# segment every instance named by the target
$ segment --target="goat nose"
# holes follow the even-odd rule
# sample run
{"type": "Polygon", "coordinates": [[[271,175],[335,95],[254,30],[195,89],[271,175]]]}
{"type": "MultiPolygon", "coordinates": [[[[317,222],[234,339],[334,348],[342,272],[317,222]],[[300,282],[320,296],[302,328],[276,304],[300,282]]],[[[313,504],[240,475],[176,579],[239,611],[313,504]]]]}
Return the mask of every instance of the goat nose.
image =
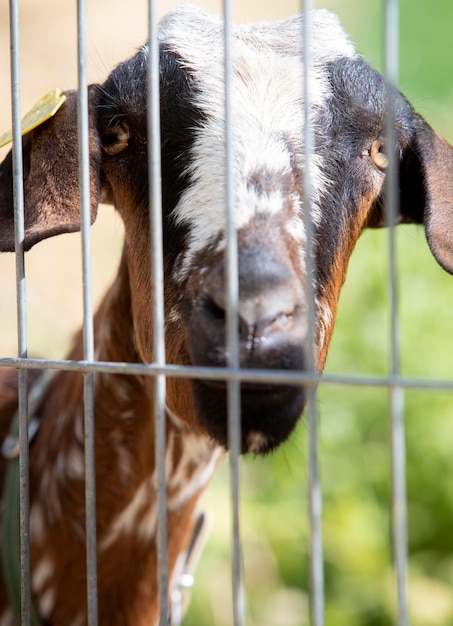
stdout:
{"type": "Polygon", "coordinates": [[[238,307],[240,336],[250,342],[266,341],[275,333],[288,331],[292,327],[296,310],[300,303],[294,290],[285,285],[259,294],[246,299],[241,299],[238,307]]]}
{"type": "MultiPolygon", "coordinates": [[[[260,342],[268,342],[273,338],[292,329],[296,317],[299,318],[303,308],[303,290],[298,281],[283,281],[279,283],[274,280],[272,286],[264,289],[258,289],[240,288],[238,307],[238,324],[240,340],[247,342],[249,348],[260,342]]],[[[222,277],[217,277],[210,281],[209,287],[205,291],[205,296],[214,315],[219,319],[224,319],[226,306],[225,297],[225,283],[222,277]]]]}

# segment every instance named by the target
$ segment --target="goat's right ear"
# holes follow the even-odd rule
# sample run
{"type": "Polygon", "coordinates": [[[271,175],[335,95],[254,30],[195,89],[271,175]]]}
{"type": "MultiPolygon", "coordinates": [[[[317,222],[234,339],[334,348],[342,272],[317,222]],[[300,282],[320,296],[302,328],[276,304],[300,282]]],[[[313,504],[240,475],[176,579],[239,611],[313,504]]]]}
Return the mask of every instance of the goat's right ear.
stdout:
{"type": "Polygon", "coordinates": [[[422,175],[424,186],[424,215],[423,219],[427,240],[431,250],[438,263],[449,273],[453,275],[453,147],[436,133],[423,119],[419,117],[419,127],[417,132],[415,149],[421,165],[422,175]]]}
{"type": "MultiPolygon", "coordinates": [[[[433,255],[439,264],[449,273],[453,275],[453,146],[439,136],[421,116],[415,114],[413,122],[414,136],[402,155],[399,174],[400,190],[398,223],[409,223],[424,224],[427,241],[433,255]]],[[[386,225],[383,206],[380,201],[376,209],[371,213],[367,222],[366,227],[381,227],[386,225]]]]}
{"type": "MultiPolygon", "coordinates": [[[[25,248],[27,250],[43,239],[59,234],[80,230],[80,204],[77,117],[77,93],[73,91],[65,93],[66,101],[57,113],[53,117],[25,135],[23,141],[25,248]]],[[[14,251],[14,220],[13,195],[12,152],[10,152],[0,166],[0,251],[14,251]]],[[[100,171],[101,149],[95,122],[96,107],[99,91],[97,85],[89,87],[89,116],[90,184],[91,222],[95,221],[100,194],[100,171]]]]}

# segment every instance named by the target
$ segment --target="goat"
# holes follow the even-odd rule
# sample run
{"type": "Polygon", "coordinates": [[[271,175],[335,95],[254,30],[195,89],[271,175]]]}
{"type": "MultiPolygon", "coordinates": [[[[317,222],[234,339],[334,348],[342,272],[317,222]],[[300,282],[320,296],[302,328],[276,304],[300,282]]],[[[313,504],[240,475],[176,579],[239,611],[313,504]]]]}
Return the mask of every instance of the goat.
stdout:
{"type": "MultiPolygon", "coordinates": [[[[235,202],[233,218],[238,237],[240,365],[244,368],[304,370],[311,339],[307,335],[307,249],[302,188],[304,171],[302,21],[300,16],[278,22],[239,26],[234,31],[233,113],[235,202]]],[[[225,215],[223,21],[187,5],[167,14],[159,28],[162,159],[162,195],[167,363],[217,367],[225,366],[225,215]]],[[[336,316],[339,295],[354,246],[364,228],[384,226],[383,205],[387,158],[384,139],[388,89],[383,78],[358,55],[334,16],[324,11],[313,12],[313,74],[311,78],[311,117],[315,138],[315,156],[309,166],[313,184],[314,277],[316,329],[314,344],[317,371],[322,372],[336,316]]],[[[158,613],[156,557],[156,498],[153,438],[153,389],[149,378],[98,373],[95,378],[95,402],[99,621],[102,625],[117,626],[155,624],[158,613]]],[[[91,219],[95,220],[99,200],[114,204],[125,225],[125,242],[118,273],[95,316],[96,357],[102,361],[152,363],[154,358],[150,298],[146,71],[149,50],[145,44],[133,57],[116,67],[103,84],[89,86],[91,219]]],[[[57,373],[39,409],[41,424],[30,450],[31,552],[32,591],[37,610],[47,625],[86,625],[82,376],[75,371],[57,373]]],[[[226,386],[222,383],[169,377],[167,381],[167,423],[168,557],[170,573],[174,577],[178,558],[187,548],[198,503],[227,446],[226,386]]],[[[453,273],[453,151],[414,110],[401,94],[392,89],[397,155],[400,171],[399,222],[423,223],[431,252],[447,271],[453,273]]],[[[78,175],[76,93],[67,91],[65,103],[55,116],[23,137],[26,250],[43,239],[80,228],[78,175]]],[[[288,439],[306,405],[305,387],[241,383],[241,421],[243,453],[265,454],[288,439]]],[[[0,167],[0,251],[13,251],[12,159],[9,154],[0,167]]],[[[0,625],[16,623],[2,583],[0,587],[0,625]]],[[[68,358],[82,359],[82,342],[80,333],[68,358]]],[[[12,411],[2,412],[4,431],[12,411]]]]}

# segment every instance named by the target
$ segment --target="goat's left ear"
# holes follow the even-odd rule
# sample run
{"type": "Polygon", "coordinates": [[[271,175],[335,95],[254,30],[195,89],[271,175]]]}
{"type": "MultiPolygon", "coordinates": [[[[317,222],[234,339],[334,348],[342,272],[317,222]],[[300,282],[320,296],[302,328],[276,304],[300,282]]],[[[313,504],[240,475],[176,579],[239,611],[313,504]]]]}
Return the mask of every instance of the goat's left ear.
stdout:
{"type": "Polygon", "coordinates": [[[431,250],[438,263],[448,272],[453,274],[453,147],[438,135],[420,116],[416,117],[417,128],[413,145],[408,150],[402,165],[401,174],[401,212],[411,217],[414,212],[420,214],[420,205],[422,208],[422,220],[424,224],[427,240],[431,250]]]}
{"type": "MultiPolygon", "coordinates": [[[[434,257],[445,270],[453,275],[453,148],[434,131],[421,116],[414,115],[414,136],[404,151],[399,174],[400,190],[399,223],[413,223],[424,224],[427,240],[434,257]]],[[[379,227],[386,225],[381,206],[379,211],[373,211],[366,226],[379,227]]]]}
{"type": "MultiPolygon", "coordinates": [[[[25,135],[23,141],[25,248],[28,249],[41,240],[58,234],[80,230],[80,200],[78,154],[77,111],[77,99],[76,92],[66,92],[66,102],[53,117],[25,135]]],[[[14,251],[14,221],[13,198],[12,151],[0,165],[0,251],[14,251]]],[[[99,89],[94,85],[89,88],[89,123],[91,221],[95,221],[100,194],[100,172],[101,150],[96,124],[96,103],[99,96],[99,89]]]]}

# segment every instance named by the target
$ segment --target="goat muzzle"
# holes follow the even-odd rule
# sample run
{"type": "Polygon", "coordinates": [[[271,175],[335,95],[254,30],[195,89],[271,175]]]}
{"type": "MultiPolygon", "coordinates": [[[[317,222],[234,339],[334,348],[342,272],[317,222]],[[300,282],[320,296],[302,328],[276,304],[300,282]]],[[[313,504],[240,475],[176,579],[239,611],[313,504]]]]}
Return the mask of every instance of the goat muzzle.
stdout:
{"type": "MultiPolygon", "coordinates": [[[[304,370],[304,347],[307,337],[307,315],[305,293],[301,282],[288,266],[277,266],[273,264],[272,274],[257,269],[248,274],[242,273],[239,278],[238,318],[237,325],[240,367],[250,369],[304,370]]],[[[294,428],[305,404],[305,395],[302,386],[247,382],[241,384],[242,452],[264,453],[274,448],[287,438],[294,428]]],[[[206,275],[196,298],[192,301],[187,318],[187,339],[190,358],[193,365],[216,367],[224,367],[228,364],[226,338],[226,293],[223,267],[217,267],[206,275]]],[[[194,381],[193,385],[197,415],[201,426],[216,440],[227,448],[227,415],[226,383],[218,382],[194,381]]]]}

